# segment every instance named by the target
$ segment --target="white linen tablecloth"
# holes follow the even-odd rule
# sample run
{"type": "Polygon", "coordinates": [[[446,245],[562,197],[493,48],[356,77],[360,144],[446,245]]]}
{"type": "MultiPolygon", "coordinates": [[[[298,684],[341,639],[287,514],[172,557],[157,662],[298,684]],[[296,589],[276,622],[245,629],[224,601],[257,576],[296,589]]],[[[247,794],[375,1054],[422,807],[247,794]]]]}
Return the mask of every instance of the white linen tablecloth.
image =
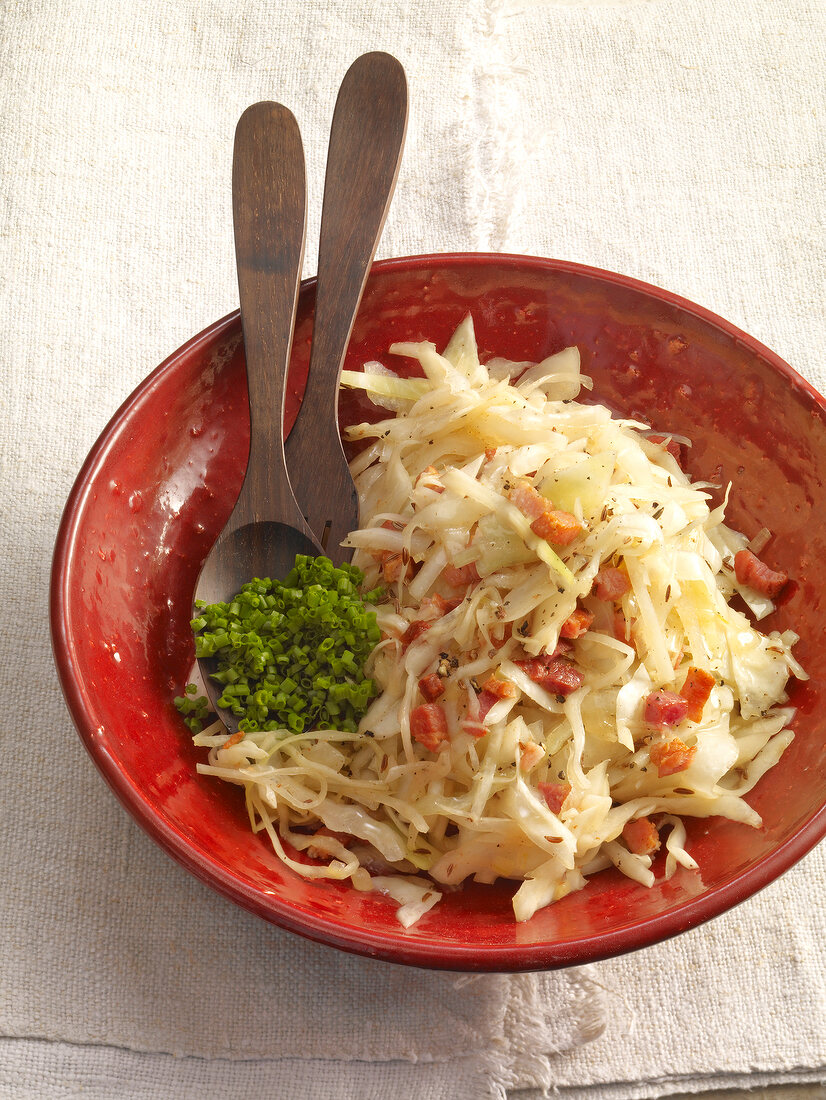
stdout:
{"type": "Polygon", "coordinates": [[[824,390],[824,89],[826,9],[822,0],[425,0],[241,0],[11,0],[0,7],[0,325],[2,329],[2,603],[0,826],[0,1095],[12,1097],[307,1097],[533,1098],[557,1092],[570,1099],[627,1100],[739,1084],[826,1080],[824,846],[763,893],[708,925],[641,953],[564,973],[463,979],[349,957],[269,927],[194,881],[143,835],[115,802],[82,749],[60,698],[46,634],[49,557],[63,503],[82,460],[110,415],[144,375],[182,342],[236,305],[229,176],[234,125],[245,105],[265,97],[287,103],[303,128],[310,209],[306,271],[314,273],[327,133],[338,83],[354,57],[381,48],[398,55],[409,75],[412,112],[401,175],[379,255],[476,249],[558,256],[625,272],[695,299],[757,336],[824,390]]]}

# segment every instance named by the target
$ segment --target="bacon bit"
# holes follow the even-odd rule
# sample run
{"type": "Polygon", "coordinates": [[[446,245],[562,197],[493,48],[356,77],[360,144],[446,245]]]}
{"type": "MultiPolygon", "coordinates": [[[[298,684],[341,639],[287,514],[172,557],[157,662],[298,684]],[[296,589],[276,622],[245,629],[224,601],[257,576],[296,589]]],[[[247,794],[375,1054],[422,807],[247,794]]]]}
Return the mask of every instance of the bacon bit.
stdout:
{"type": "Polygon", "coordinates": [[[751,551],[744,549],[735,554],[735,575],[738,583],[750,587],[772,599],[779,594],[788,581],[788,576],[785,572],[775,571],[768,567],[751,551]]]}
{"type": "Polygon", "coordinates": [[[408,626],[401,638],[402,650],[404,651],[423,634],[430,629],[432,623],[416,620],[408,626]]]}
{"type": "MultiPolygon", "coordinates": [[[[354,838],[349,834],[330,830],[327,826],[323,826],[314,833],[314,837],[329,837],[336,840],[346,848],[352,843],[354,838]]],[[[311,844],[306,850],[308,857],[315,859],[330,859],[330,853],[311,844]]]]}
{"type": "Polygon", "coordinates": [[[535,489],[525,478],[521,480],[508,491],[508,498],[531,523],[531,530],[538,536],[555,545],[568,545],[581,533],[582,528],[575,516],[568,512],[554,509],[552,503],[535,489]]]}
{"type": "Polygon", "coordinates": [[[499,649],[507,643],[511,639],[513,630],[513,622],[508,622],[503,626],[501,639],[496,637],[493,633],[490,637],[492,646],[496,649],[499,649]]]}
{"type": "Polygon", "coordinates": [[[569,660],[562,657],[544,655],[524,661],[515,662],[532,680],[553,694],[566,696],[581,687],[584,677],[569,660]]]}
{"type": "Polygon", "coordinates": [[[486,463],[487,462],[491,461],[497,452],[497,447],[486,447],[484,453],[486,463]]]}
{"type": "Polygon", "coordinates": [[[444,693],[445,687],[442,680],[437,673],[433,673],[420,679],[418,683],[419,690],[424,697],[429,702],[433,702],[444,693]]]}
{"type": "Polygon", "coordinates": [[[383,578],[386,583],[393,583],[399,580],[403,570],[405,573],[405,579],[409,579],[413,572],[413,566],[411,562],[405,562],[403,558],[402,554],[391,554],[384,558],[382,566],[382,574],[383,578]]]}
{"type": "Polygon", "coordinates": [[[480,577],[475,562],[472,562],[467,565],[458,568],[449,564],[445,566],[441,575],[447,584],[452,588],[466,587],[479,581],[480,577]]]}
{"type": "Polygon", "coordinates": [[[477,699],[479,710],[479,721],[483,722],[491,708],[498,702],[500,697],[484,688],[478,695],[477,699]]]}
{"type": "Polygon", "coordinates": [[[577,608],[562,625],[560,629],[560,636],[564,639],[575,639],[580,637],[589,629],[592,624],[595,616],[590,612],[583,608],[577,608]]]}
{"type": "Polygon", "coordinates": [[[482,686],[482,690],[491,694],[499,699],[516,697],[518,690],[512,682],[492,675],[488,679],[482,686]]]}
{"type": "Polygon", "coordinates": [[[462,603],[462,598],[458,597],[448,600],[443,597],[440,594],[436,593],[421,600],[419,611],[422,618],[431,619],[439,618],[453,610],[462,603]]]}
{"type": "Polygon", "coordinates": [[[228,749],[239,743],[243,740],[245,735],[244,732],[239,730],[232,734],[228,739],[221,747],[223,749],[228,749]]]}
{"type": "Polygon", "coordinates": [[[521,479],[508,491],[508,498],[528,520],[535,520],[542,516],[552,508],[551,502],[543,496],[525,479],[521,479]]]}
{"type": "MultiPolygon", "coordinates": [[[[433,465],[429,465],[417,476],[415,483],[416,487],[424,479],[439,478],[439,472],[433,465]]],[[[440,494],[444,492],[444,486],[438,483],[433,484],[428,480],[425,483],[426,487],[440,494]]]]}
{"type": "Polygon", "coordinates": [[[537,788],[551,812],[558,815],[560,812],[564,803],[571,791],[571,786],[568,782],[560,783],[545,783],[537,783],[537,788]]]}
{"type": "Polygon", "coordinates": [[[687,717],[692,721],[701,722],[704,706],[709,698],[716,679],[709,671],[691,666],[688,671],[684,684],[680,690],[680,694],[688,703],[687,717]]]}
{"type": "Polygon", "coordinates": [[[665,444],[665,450],[674,458],[681,469],[683,465],[683,452],[682,445],[675,440],[664,435],[648,435],[648,439],[651,443],[658,444],[665,444]]]}
{"type": "Polygon", "coordinates": [[[662,778],[686,770],[692,762],[697,750],[696,746],[689,747],[679,738],[674,738],[667,742],[654,745],[650,751],[650,761],[657,767],[659,777],[662,778]]]}
{"type": "Polygon", "coordinates": [[[626,824],[622,831],[622,836],[630,852],[640,855],[650,855],[656,852],[660,846],[659,834],[656,827],[648,817],[641,817],[626,824]]]}
{"type": "Polygon", "coordinates": [[[614,602],[618,600],[630,590],[631,586],[627,573],[621,568],[610,566],[603,566],[596,575],[594,583],[594,593],[598,599],[608,602],[614,602]]]}
{"type": "Polygon", "coordinates": [[[410,728],[412,738],[431,751],[436,751],[441,744],[447,739],[448,731],[446,715],[442,706],[436,703],[430,702],[418,706],[413,709],[410,716],[410,728]]]}
{"type": "Polygon", "coordinates": [[[686,717],[690,704],[681,696],[673,692],[665,690],[659,690],[650,693],[645,699],[644,712],[644,719],[647,725],[656,729],[664,729],[677,725],[686,717]]]}
{"type": "Polygon", "coordinates": [[[464,719],[461,724],[463,730],[477,739],[481,738],[488,732],[486,726],[480,721],[469,719],[464,719]]]}
{"type": "Polygon", "coordinates": [[[423,619],[432,620],[443,616],[446,612],[447,602],[440,594],[436,593],[434,595],[423,598],[420,603],[419,608],[419,616],[423,619]]]}
{"type": "Polygon", "coordinates": [[[574,515],[565,511],[552,509],[546,512],[531,523],[531,529],[537,536],[542,538],[554,545],[567,546],[582,532],[583,528],[574,515]]]}
{"type": "Polygon", "coordinates": [[[519,742],[520,752],[520,768],[525,771],[530,771],[544,757],[545,753],[542,747],[535,742],[519,742]]]}

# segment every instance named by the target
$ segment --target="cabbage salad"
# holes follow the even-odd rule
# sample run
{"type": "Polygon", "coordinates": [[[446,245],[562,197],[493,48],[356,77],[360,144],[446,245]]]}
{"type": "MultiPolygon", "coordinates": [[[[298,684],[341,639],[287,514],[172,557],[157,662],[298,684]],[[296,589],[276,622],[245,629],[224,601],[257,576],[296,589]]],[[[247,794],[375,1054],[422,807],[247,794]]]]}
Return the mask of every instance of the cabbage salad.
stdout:
{"type": "Polygon", "coordinates": [[[794,632],[762,634],[728,601],[738,592],[756,620],[768,615],[785,578],[758,559],[769,533],[751,543],[725,525],[723,506],[711,508],[708,483],[691,482],[679,463],[683,441],[652,435],[646,424],[614,418],[607,407],[576,400],[592,382],[581,374],[579,352],[571,347],[537,364],[495,359],[481,365],[469,316],[440,355],[432,343],[394,344],[391,353],[417,359],[424,377],[403,379],[376,363],[343,375],[343,384],[363,389],[389,415],[377,423],[351,425],[346,434],[364,447],[351,465],[360,496],[360,528],[348,537],[366,588],[385,587],[375,609],[381,634],[366,667],[380,690],[355,732],[326,729],[227,734],[217,723],[194,738],[211,753],[200,771],[244,786],[253,830],[265,830],[283,863],[307,878],[349,880],[357,890],[382,892],[396,901],[401,925],[408,926],[461,883],[514,879],[513,911],[517,922],[586,885],[588,876],[610,866],[646,887],[654,884],[653,860],[662,844],[664,877],[697,865],[686,849],[685,817],[721,816],[756,827],[762,820],[744,798],[793,740],[785,684],[806,675],[792,655],[794,632]]]}

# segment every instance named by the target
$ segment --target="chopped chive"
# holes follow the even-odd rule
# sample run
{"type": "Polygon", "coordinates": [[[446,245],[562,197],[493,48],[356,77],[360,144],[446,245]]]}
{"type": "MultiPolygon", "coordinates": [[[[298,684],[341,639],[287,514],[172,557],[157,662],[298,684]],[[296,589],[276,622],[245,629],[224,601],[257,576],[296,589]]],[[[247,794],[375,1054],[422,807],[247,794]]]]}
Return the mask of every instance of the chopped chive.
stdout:
{"type": "MultiPolygon", "coordinates": [[[[364,575],[349,563],[335,568],[329,559],[298,555],[293,569],[283,582],[254,578],[228,603],[196,604],[199,614],[192,622],[197,658],[216,658],[217,670],[212,676],[223,688],[219,704],[241,719],[238,727],[245,732],[284,729],[301,733],[306,727],[354,730],[376,693],[375,683],[364,674],[364,663],[381,637],[374,611],[363,606],[384,594],[381,588],[362,596],[358,590],[364,575]]],[[[194,684],[186,686],[186,696],[176,698],[174,702],[194,733],[200,730],[209,708],[204,697],[190,698],[197,690],[194,684]]]]}

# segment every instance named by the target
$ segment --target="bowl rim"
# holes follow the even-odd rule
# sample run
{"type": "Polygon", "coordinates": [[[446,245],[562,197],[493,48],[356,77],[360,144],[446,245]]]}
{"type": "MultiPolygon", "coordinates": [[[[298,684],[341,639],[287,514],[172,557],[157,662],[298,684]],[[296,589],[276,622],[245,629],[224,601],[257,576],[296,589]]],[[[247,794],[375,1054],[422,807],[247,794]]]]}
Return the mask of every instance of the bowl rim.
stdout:
{"type": "MultiPolygon", "coordinates": [[[[826,804],[820,807],[791,836],[754,866],[735,875],[728,881],[661,914],[607,933],[593,933],[573,940],[530,945],[490,944],[481,953],[475,945],[432,941],[418,929],[413,939],[401,928],[376,935],[329,915],[321,917],[271,894],[266,896],[205,853],[194,850],[186,836],[156,811],[99,738],[89,698],[76,672],[71,644],[68,581],[81,519],[93,479],[105,462],[122,425],[153,392],[179,361],[238,326],[239,313],[236,309],[185,342],[137,385],[109,420],[89,452],[72,486],[61,518],[53,554],[49,590],[49,617],[53,656],[65,702],[84,746],[115,795],[139,826],[177,862],[217,892],[273,924],[314,941],[368,957],[431,969],[483,972],[515,972],[576,966],[647,947],[679,934],[721,914],[762,890],[806,855],[826,834],[826,804]]],[[[370,272],[390,274],[432,267],[483,267],[487,265],[590,277],[645,294],[688,313],[717,328],[760,357],[826,414],[826,399],[782,358],[755,338],[708,309],[656,285],[604,269],[563,260],[508,253],[445,252],[414,255],[375,261],[370,272]]],[[[316,277],[301,280],[301,296],[313,290],[316,277]]]]}

